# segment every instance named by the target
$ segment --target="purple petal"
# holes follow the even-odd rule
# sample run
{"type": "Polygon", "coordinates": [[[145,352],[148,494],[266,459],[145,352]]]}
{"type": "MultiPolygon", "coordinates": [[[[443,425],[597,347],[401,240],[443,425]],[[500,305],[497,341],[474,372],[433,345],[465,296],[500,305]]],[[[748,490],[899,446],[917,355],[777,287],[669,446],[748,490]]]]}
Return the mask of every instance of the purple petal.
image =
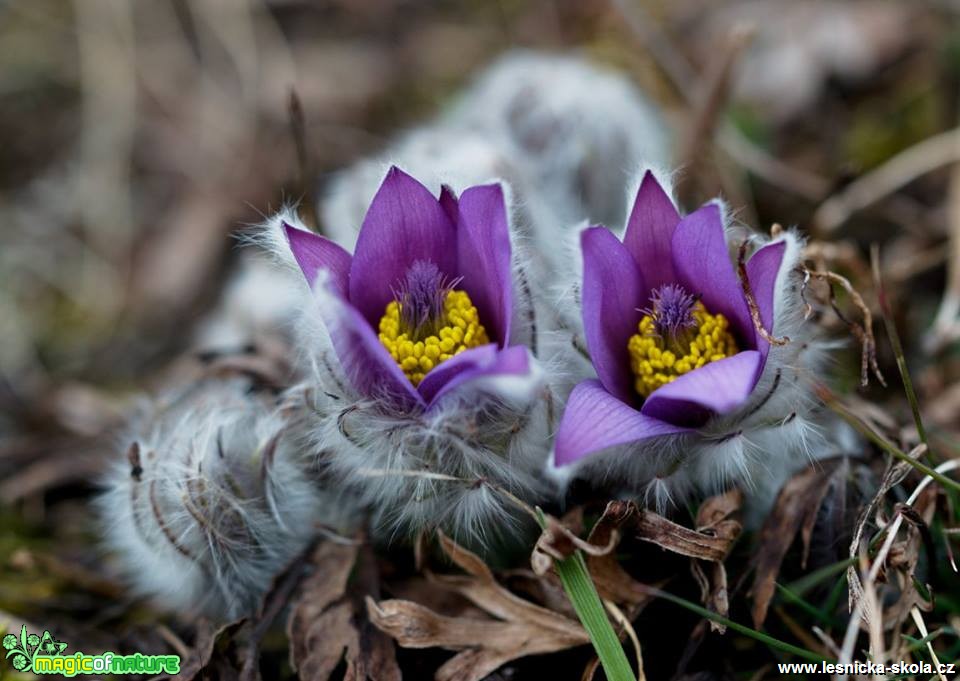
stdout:
{"type": "Polygon", "coordinates": [[[469,294],[490,337],[498,339],[500,347],[506,347],[509,341],[513,302],[511,263],[511,249],[507,214],[502,189],[498,184],[470,187],[460,196],[457,228],[458,274],[463,278],[459,286],[469,294]]]}
{"type": "Polygon", "coordinates": [[[423,399],[380,341],[370,325],[351,304],[329,289],[316,292],[321,299],[320,312],[330,334],[334,350],[352,386],[363,396],[375,399],[387,399],[403,409],[416,409],[425,407],[423,399]]]}
{"type": "Polygon", "coordinates": [[[587,380],[577,385],[569,397],[556,438],[555,451],[555,463],[559,466],[570,464],[592,453],[615,446],[659,436],[686,432],[687,428],[673,425],[645,415],[608,393],[599,381],[587,380]]]}
{"type": "MultiPolygon", "coordinates": [[[[766,245],[754,253],[746,265],[747,277],[759,310],[762,324],[768,332],[773,333],[774,296],[776,281],[786,248],[786,241],[780,241],[766,245]]],[[[764,361],[769,350],[769,343],[755,329],[756,345],[764,361]]]]}
{"type": "Polygon", "coordinates": [[[464,351],[437,366],[427,374],[418,386],[419,392],[430,408],[437,404],[441,398],[467,383],[478,379],[501,375],[525,375],[530,372],[529,353],[524,346],[514,346],[500,351],[494,343],[464,351]]]}
{"type": "Polygon", "coordinates": [[[349,275],[349,300],[367,320],[374,324],[383,315],[385,307],[394,298],[393,293],[415,260],[431,261],[449,278],[456,276],[456,227],[449,219],[437,199],[421,183],[394,166],[388,173],[372,202],[364,220],[357,242],[349,275]]]}
{"type": "Polygon", "coordinates": [[[760,352],[753,350],[748,350],[727,358],[715,361],[681,376],[655,390],[645,401],[641,410],[643,414],[678,426],[695,427],[701,426],[711,415],[728,413],[746,402],[756,383],[757,371],[761,361],[760,352]]]}
{"type": "Polygon", "coordinates": [[[657,181],[651,172],[647,171],[642,179],[627,225],[623,240],[625,245],[636,261],[650,290],[676,280],[671,253],[673,232],[680,220],[680,216],[672,201],[657,181]]]}
{"type": "Polygon", "coordinates": [[[348,278],[352,258],[348,252],[332,241],[314,233],[295,228],[284,222],[283,227],[291,250],[308,283],[312,287],[320,270],[326,270],[331,274],[330,280],[340,295],[346,295],[348,287],[348,278]]]}
{"type": "Polygon", "coordinates": [[[708,204],[682,219],[677,226],[672,239],[673,263],[678,279],[691,293],[699,294],[708,311],[714,314],[721,313],[728,319],[738,341],[752,348],[755,340],[754,331],[739,280],[735,272],[728,250],[719,209],[716,205],[708,204]]]}
{"type": "Polygon", "coordinates": [[[439,200],[440,205],[444,210],[447,216],[452,223],[456,224],[458,217],[458,200],[454,191],[447,185],[442,185],[439,200]]]}
{"type": "Polygon", "coordinates": [[[636,332],[642,315],[639,309],[646,303],[647,293],[643,278],[633,258],[621,242],[605,227],[592,227],[581,233],[581,245],[583,256],[582,314],[585,337],[592,362],[602,384],[610,393],[624,402],[631,403],[636,399],[627,346],[630,336],[636,332]]]}

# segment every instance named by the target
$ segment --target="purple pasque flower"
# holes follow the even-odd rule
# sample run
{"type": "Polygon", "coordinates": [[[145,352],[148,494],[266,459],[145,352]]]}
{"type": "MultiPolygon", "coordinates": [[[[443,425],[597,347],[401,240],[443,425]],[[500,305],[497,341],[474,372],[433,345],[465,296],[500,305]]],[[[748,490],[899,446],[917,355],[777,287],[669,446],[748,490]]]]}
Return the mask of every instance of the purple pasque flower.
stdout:
{"type": "MultiPolygon", "coordinates": [[[[669,197],[649,171],[642,179],[622,241],[604,227],[587,228],[580,237],[583,259],[582,311],[585,338],[597,379],[583,381],[571,392],[556,439],[555,462],[558,466],[573,463],[594,452],[658,437],[698,431],[716,416],[731,414],[747,404],[763,372],[770,346],[754,324],[727,246],[720,207],[711,203],[682,218],[669,197]]],[[[772,327],[775,285],[787,242],[775,241],[757,250],[746,264],[746,275],[765,329],[772,327]]]]}
{"type": "Polygon", "coordinates": [[[471,187],[458,198],[444,186],[438,200],[423,184],[394,166],[388,171],[365,216],[353,255],[324,237],[284,224],[291,251],[309,283],[315,284],[321,272],[326,272],[325,286],[335,299],[336,309],[325,308],[325,320],[334,350],[353,388],[364,397],[384,399],[405,411],[429,411],[458,387],[481,379],[525,375],[530,371],[527,348],[509,345],[514,302],[507,213],[502,189],[498,183],[471,187]]]}

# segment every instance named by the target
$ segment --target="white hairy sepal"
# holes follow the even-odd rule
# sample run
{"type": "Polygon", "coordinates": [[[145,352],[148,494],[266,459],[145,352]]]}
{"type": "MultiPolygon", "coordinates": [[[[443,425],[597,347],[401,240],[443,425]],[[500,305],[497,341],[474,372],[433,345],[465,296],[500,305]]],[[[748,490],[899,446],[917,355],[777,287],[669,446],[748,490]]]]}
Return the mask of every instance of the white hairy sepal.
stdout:
{"type": "Polygon", "coordinates": [[[382,536],[415,535],[418,531],[440,528],[461,541],[482,545],[514,530],[524,516],[501,490],[533,504],[551,492],[541,476],[554,426],[554,411],[541,367],[534,357],[529,357],[530,372],[523,375],[486,377],[461,385],[426,412],[401,408],[388,395],[362,396],[353,388],[333,349],[331,336],[338,333],[347,304],[328,289],[322,273],[313,290],[313,308],[302,317],[298,343],[309,364],[311,375],[304,387],[309,432],[322,469],[336,478],[371,510],[373,526],[382,536]]]}
{"type": "Polygon", "coordinates": [[[207,380],[146,405],[124,442],[125,455],[118,459],[105,479],[106,492],[98,500],[106,546],[114,553],[134,593],[153,599],[161,607],[189,615],[233,618],[253,611],[276,574],[305,547],[315,532],[315,522],[323,517],[322,498],[299,453],[299,447],[280,415],[256,395],[248,394],[249,382],[243,379],[207,380]]]}
{"type": "MultiPolygon", "coordinates": [[[[815,337],[815,327],[803,320],[803,302],[800,295],[802,276],[797,269],[803,243],[795,233],[787,232],[768,242],[783,240],[787,245],[775,284],[773,336],[790,338],[785,345],[772,345],[762,374],[748,401],[733,413],[716,417],[696,432],[644,440],[590,455],[572,466],[557,467],[552,462],[548,470],[553,478],[568,484],[576,479],[584,479],[595,485],[617,490],[624,496],[637,497],[663,511],[694,493],[712,494],[736,485],[765,496],[770,489],[776,489],[787,474],[809,463],[819,452],[836,453],[826,443],[812,383],[822,368],[827,343],[815,337]]],[[[758,248],[764,244],[755,239],[758,248]]]]}
{"type": "MultiPolygon", "coordinates": [[[[254,227],[243,236],[245,242],[271,257],[275,265],[285,274],[290,275],[291,281],[300,282],[294,285],[299,294],[303,292],[303,275],[291,248],[284,228],[285,224],[297,229],[308,232],[313,231],[306,226],[300,218],[294,206],[290,205],[283,208],[262,223],[254,227]]],[[[298,317],[303,305],[295,305],[294,315],[298,317]]],[[[302,295],[297,298],[302,300],[302,295]]]]}

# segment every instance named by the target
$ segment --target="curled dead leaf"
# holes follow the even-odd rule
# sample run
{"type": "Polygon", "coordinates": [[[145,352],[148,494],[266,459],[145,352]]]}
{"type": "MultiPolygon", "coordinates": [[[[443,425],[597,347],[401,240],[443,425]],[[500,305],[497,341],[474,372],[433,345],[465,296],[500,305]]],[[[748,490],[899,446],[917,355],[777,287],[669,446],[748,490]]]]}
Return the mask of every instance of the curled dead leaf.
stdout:
{"type": "Polygon", "coordinates": [[[733,525],[728,526],[727,531],[724,535],[696,531],[678,524],[649,510],[641,510],[638,517],[635,537],[657,545],[666,550],[689,557],[718,563],[725,559],[739,533],[739,522],[736,532],[730,535],[733,525]]]}
{"type": "Polygon", "coordinates": [[[759,629],[765,620],[772,599],[775,593],[776,581],[782,562],[799,531],[802,535],[804,563],[808,552],[810,539],[819,509],[830,487],[830,481],[833,475],[843,471],[843,459],[834,459],[820,462],[803,470],[788,481],[781,490],[774,505],[760,532],[759,547],[756,557],[756,570],[752,591],[753,604],[752,615],[754,626],[759,629]]]}
{"type": "Polygon", "coordinates": [[[205,678],[212,672],[221,674],[221,678],[237,677],[238,671],[231,657],[234,647],[234,638],[247,624],[245,618],[217,627],[207,620],[198,621],[195,643],[190,655],[181,666],[180,673],[175,677],[175,681],[192,681],[205,678]]]}
{"type": "Polygon", "coordinates": [[[315,572],[304,580],[300,595],[290,615],[287,626],[291,665],[303,681],[326,681],[343,661],[347,662],[344,681],[400,681],[401,673],[396,661],[392,642],[371,624],[365,616],[364,600],[377,591],[377,576],[372,552],[362,550],[357,544],[326,542],[317,547],[309,560],[315,572]],[[357,575],[351,585],[348,580],[354,571],[357,575]]]}
{"type": "Polygon", "coordinates": [[[564,560],[574,554],[578,549],[590,556],[601,556],[609,554],[619,542],[619,534],[615,528],[609,534],[604,545],[597,545],[588,540],[583,540],[572,530],[551,516],[546,516],[547,526],[541,534],[534,548],[531,558],[531,565],[535,573],[539,576],[543,576],[553,568],[554,561],[564,560]]]}
{"type": "MultiPolygon", "coordinates": [[[[697,531],[729,540],[731,548],[742,529],[741,522],[731,517],[741,509],[744,494],[738,489],[733,489],[724,494],[713,496],[704,501],[698,510],[696,521],[697,531]]],[[[708,566],[694,559],[691,564],[691,569],[701,588],[701,600],[705,606],[725,617],[729,615],[729,598],[727,572],[723,561],[717,561],[708,566]]],[[[726,631],[726,626],[711,620],[708,624],[712,630],[722,634],[726,631]]]]}
{"type": "MultiPolygon", "coordinates": [[[[855,524],[849,551],[850,558],[856,558],[860,550],[860,545],[866,528],[871,518],[880,506],[889,491],[894,487],[902,482],[913,469],[906,461],[898,461],[890,466],[886,471],[876,492],[873,497],[862,510],[855,524]]],[[[848,591],[848,607],[852,611],[861,598],[862,592],[859,575],[852,565],[847,571],[848,591]]],[[[921,444],[909,452],[910,457],[916,459],[926,453],[927,449],[926,445],[921,444]]]]}
{"type": "Polygon", "coordinates": [[[459,652],[438,669],[435,676],[436,681],[479,681],[511,660],[532,655],[555,652],[588,643],[590,638],[578,623],[564,616],[525,600],[508,591],[497,582],[492,572],[479,557],[440,533],[440,544],[446,554],[466,575],[428,575],[435,584],[459,593],[487,614],[488,618],[440,615],[429,608],[411,601],[395,599],[378,602],[371,598],[366,599],[367,612],[374,625],[393,638],[403,647],[414,648],[438,647],[459,652]]]}
{"type": "MultiPolygon", "coordinates": [[[[628,616],[636,616],[653,597],[624,569],[612,551],[601,555],[588,555],[586,559],[591,576],[602,599],[613,602],[628,608],[628,616]]],[[[629,527],[636,519],[639,508],[631,501],[612,501],[607,504],[604,512],[592,529],[587,541],[594,545],[605,545],[622,533],[617,529],[625,525],[629,527]]]]}

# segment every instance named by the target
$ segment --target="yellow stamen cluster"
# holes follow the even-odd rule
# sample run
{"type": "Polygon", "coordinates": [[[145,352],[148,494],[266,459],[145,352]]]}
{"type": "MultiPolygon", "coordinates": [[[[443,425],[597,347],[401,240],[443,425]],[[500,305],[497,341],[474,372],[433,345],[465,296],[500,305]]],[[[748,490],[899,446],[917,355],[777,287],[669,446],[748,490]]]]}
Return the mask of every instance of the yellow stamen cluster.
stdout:
{"type": "Polygon", "coordinates": [[[401,322],[401,305],[396,301],[389,302],[379,324],[379,339],[415,387],[431,369],[464,350],[489,343],[485,328],[480,324],[478,312],[465,290],[450,290],[444,299],[442,319],[437,320],[433,327],[437,329],[435,333],[417,334],[415,330],[406,329],[401,322]]]}
{"type": "Polygon", "coordinates": [[[698,325],[681,332],[676,338],[664,338],[657,334],[655,318],[648,314],[644,315],[638,325],[638,333],[630,337],[628,344],[631,367],[635,377],[635,388],[640,395],[647,397],[656,389],[680,376],[711,362],[731,356],[738,352],[735,341],[729,330],[729,321],[721,314],[710,314],[699,301],[690,312],[698,325]]]}

